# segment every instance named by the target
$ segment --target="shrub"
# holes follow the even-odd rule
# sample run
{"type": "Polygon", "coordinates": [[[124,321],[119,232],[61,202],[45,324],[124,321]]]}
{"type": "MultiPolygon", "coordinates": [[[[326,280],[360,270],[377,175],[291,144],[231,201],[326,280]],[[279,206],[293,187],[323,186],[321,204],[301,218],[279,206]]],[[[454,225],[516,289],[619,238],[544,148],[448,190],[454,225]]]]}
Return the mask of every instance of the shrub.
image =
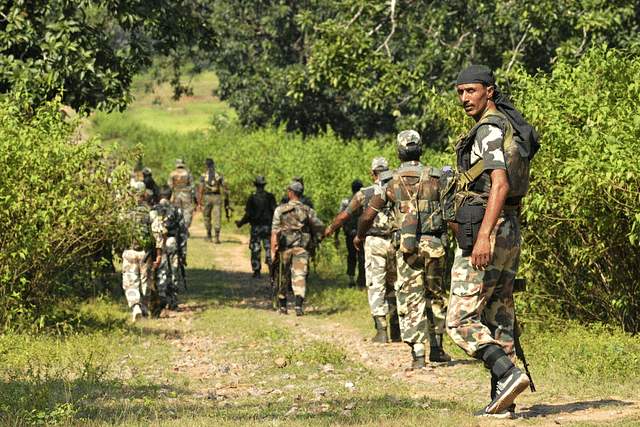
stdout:
{"type": "Polygon", "coordinates": [[[101,262],[100,252],[110,253],[110,245],[119,240],[122,227],[118,226],[118,212],[124,200],[117,195],[125,174],[114,162],[108,166],[110,150],[102,148],[97,140],[79,141],[76,132],[78,121],[62,119],[60,98],[48,103],[29,116],[22,115],[18,100],[25,95],[17,92],[0,100],[0,160],[4,166],[0,171],[0,211],[3,219],[0,223],[0,325],[7,327],[37,320],[42,327],[46,322],[46,310],[56,298],[74,291],[85,292],[90,286],[89,278],[76,275],[88,266],[90,271],[101,262]]]}

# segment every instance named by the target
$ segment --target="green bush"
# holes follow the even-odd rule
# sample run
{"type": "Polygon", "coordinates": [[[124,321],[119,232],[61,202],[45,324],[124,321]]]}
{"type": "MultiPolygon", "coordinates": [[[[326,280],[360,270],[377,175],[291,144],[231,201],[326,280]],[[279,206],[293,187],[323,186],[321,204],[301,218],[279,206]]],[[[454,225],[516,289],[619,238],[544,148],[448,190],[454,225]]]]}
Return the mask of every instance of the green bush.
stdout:
{"type": "Polygon", "coordinates": [[[118,226],[118,213],[123,200],[117,193],[125,176],[113,161],[109,164],[110,150],[102,148],[97,140],[80,141],[76,132],[78,121],[62,119],[60,99],[50,102],[29,116],[23,116],[19,103],[24,94],[17,92],[0,100],[0,160],[4,166],[0,171],[0,211],[3,219],[0,223],[0,325],[6,327],[37,322],[42,326],[47,323],[46,314],[57,297],[75,292],[86,293],[90,288],[93,271],[99,270],[102,260],[101,253],[110,253],[110,244],[119,241],[122,227],[118,226]]]}
{"type": "Polygon", "coordinates": [[[544,144],[532,168],[532,183],[524,214],[526,226],[525,269],[536,285],[532,290],[539,298],[539,305],[567,317],[612,323],[634,333],[640,332],[640,282],[637,278],[640,271],[640,92],[640,45],[636,45],[626,53],[603,48],[593,49],[575,66],[559,61],[550,76],[520,76],[522,112],[539,130],[544,144]]]}

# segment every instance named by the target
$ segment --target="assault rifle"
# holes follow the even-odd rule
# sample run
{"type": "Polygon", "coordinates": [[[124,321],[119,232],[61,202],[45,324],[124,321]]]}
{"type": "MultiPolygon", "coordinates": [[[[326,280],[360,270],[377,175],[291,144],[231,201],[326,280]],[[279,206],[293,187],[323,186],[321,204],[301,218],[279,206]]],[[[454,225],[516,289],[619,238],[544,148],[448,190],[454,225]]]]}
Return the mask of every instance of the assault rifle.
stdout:
{"type": "Polygon", "coordinates": [[[225,214],[226,217],[229,222],[230,215],[230,211],[233,212],[235,211],[233,207],[230,204],[228,196],[225,196],[224,202],[225,214]]]}
{"type": "MultiPolygon", "coordinates": [[[[533,393],[536,391],[534,383],[531,374],[529,370],[529,366],[526,360],[519,338],[521,333],[517,319],[514,319],[514,342],[516,353],[516,357],[521,360],[525,369],[525,372],[528,377],[530,381],[530,389],[533,393]]],[[[516,278],[514,285],[514,292],[520,292],[526,290],[526,278],[516,278]]]]}

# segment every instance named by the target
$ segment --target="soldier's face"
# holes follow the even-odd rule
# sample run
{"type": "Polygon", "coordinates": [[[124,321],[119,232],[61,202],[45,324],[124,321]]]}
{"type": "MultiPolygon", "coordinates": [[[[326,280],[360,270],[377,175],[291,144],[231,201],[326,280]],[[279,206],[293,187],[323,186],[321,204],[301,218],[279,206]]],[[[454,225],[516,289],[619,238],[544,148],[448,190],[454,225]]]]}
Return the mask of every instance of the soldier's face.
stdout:
{"type": "Polygon", "coordinates": [[[493,95],[494,89],[493,87],[486,87],[480,83],[473,83],[471,84],[465,84],[457,86],[458,95],[462,106],[464,109],[467,115],[472,117],[477,121],[479,120],[489,107],[489,101],[493,95]]]}

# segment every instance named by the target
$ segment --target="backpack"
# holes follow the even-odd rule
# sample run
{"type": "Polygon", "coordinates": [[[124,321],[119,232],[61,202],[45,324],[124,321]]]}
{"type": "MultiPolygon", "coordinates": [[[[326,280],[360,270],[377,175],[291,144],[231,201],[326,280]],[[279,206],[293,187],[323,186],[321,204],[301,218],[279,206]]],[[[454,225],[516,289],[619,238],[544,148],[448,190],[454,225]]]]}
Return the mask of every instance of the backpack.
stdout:
{"type": "Polygon", "coordinates": [[[138,250],[147,249],[153,247],[154,243],[153,235],[151,231],[150,209],[144,204],[139,204],[133,209],[126,212],[126,219],[133,224],[133,232],[130,238],[130,245],[131,249],[138,250]]]}
{"type": "Polygon", "coordinates": [[[179,232],[180,220],[176,207],[170,203],[160,203],[154,206],[154,208],[158,213],[159,217],[160,217],[164,227],[167,231],[167,236],[172,237],[177,236],[179,232]]]}

